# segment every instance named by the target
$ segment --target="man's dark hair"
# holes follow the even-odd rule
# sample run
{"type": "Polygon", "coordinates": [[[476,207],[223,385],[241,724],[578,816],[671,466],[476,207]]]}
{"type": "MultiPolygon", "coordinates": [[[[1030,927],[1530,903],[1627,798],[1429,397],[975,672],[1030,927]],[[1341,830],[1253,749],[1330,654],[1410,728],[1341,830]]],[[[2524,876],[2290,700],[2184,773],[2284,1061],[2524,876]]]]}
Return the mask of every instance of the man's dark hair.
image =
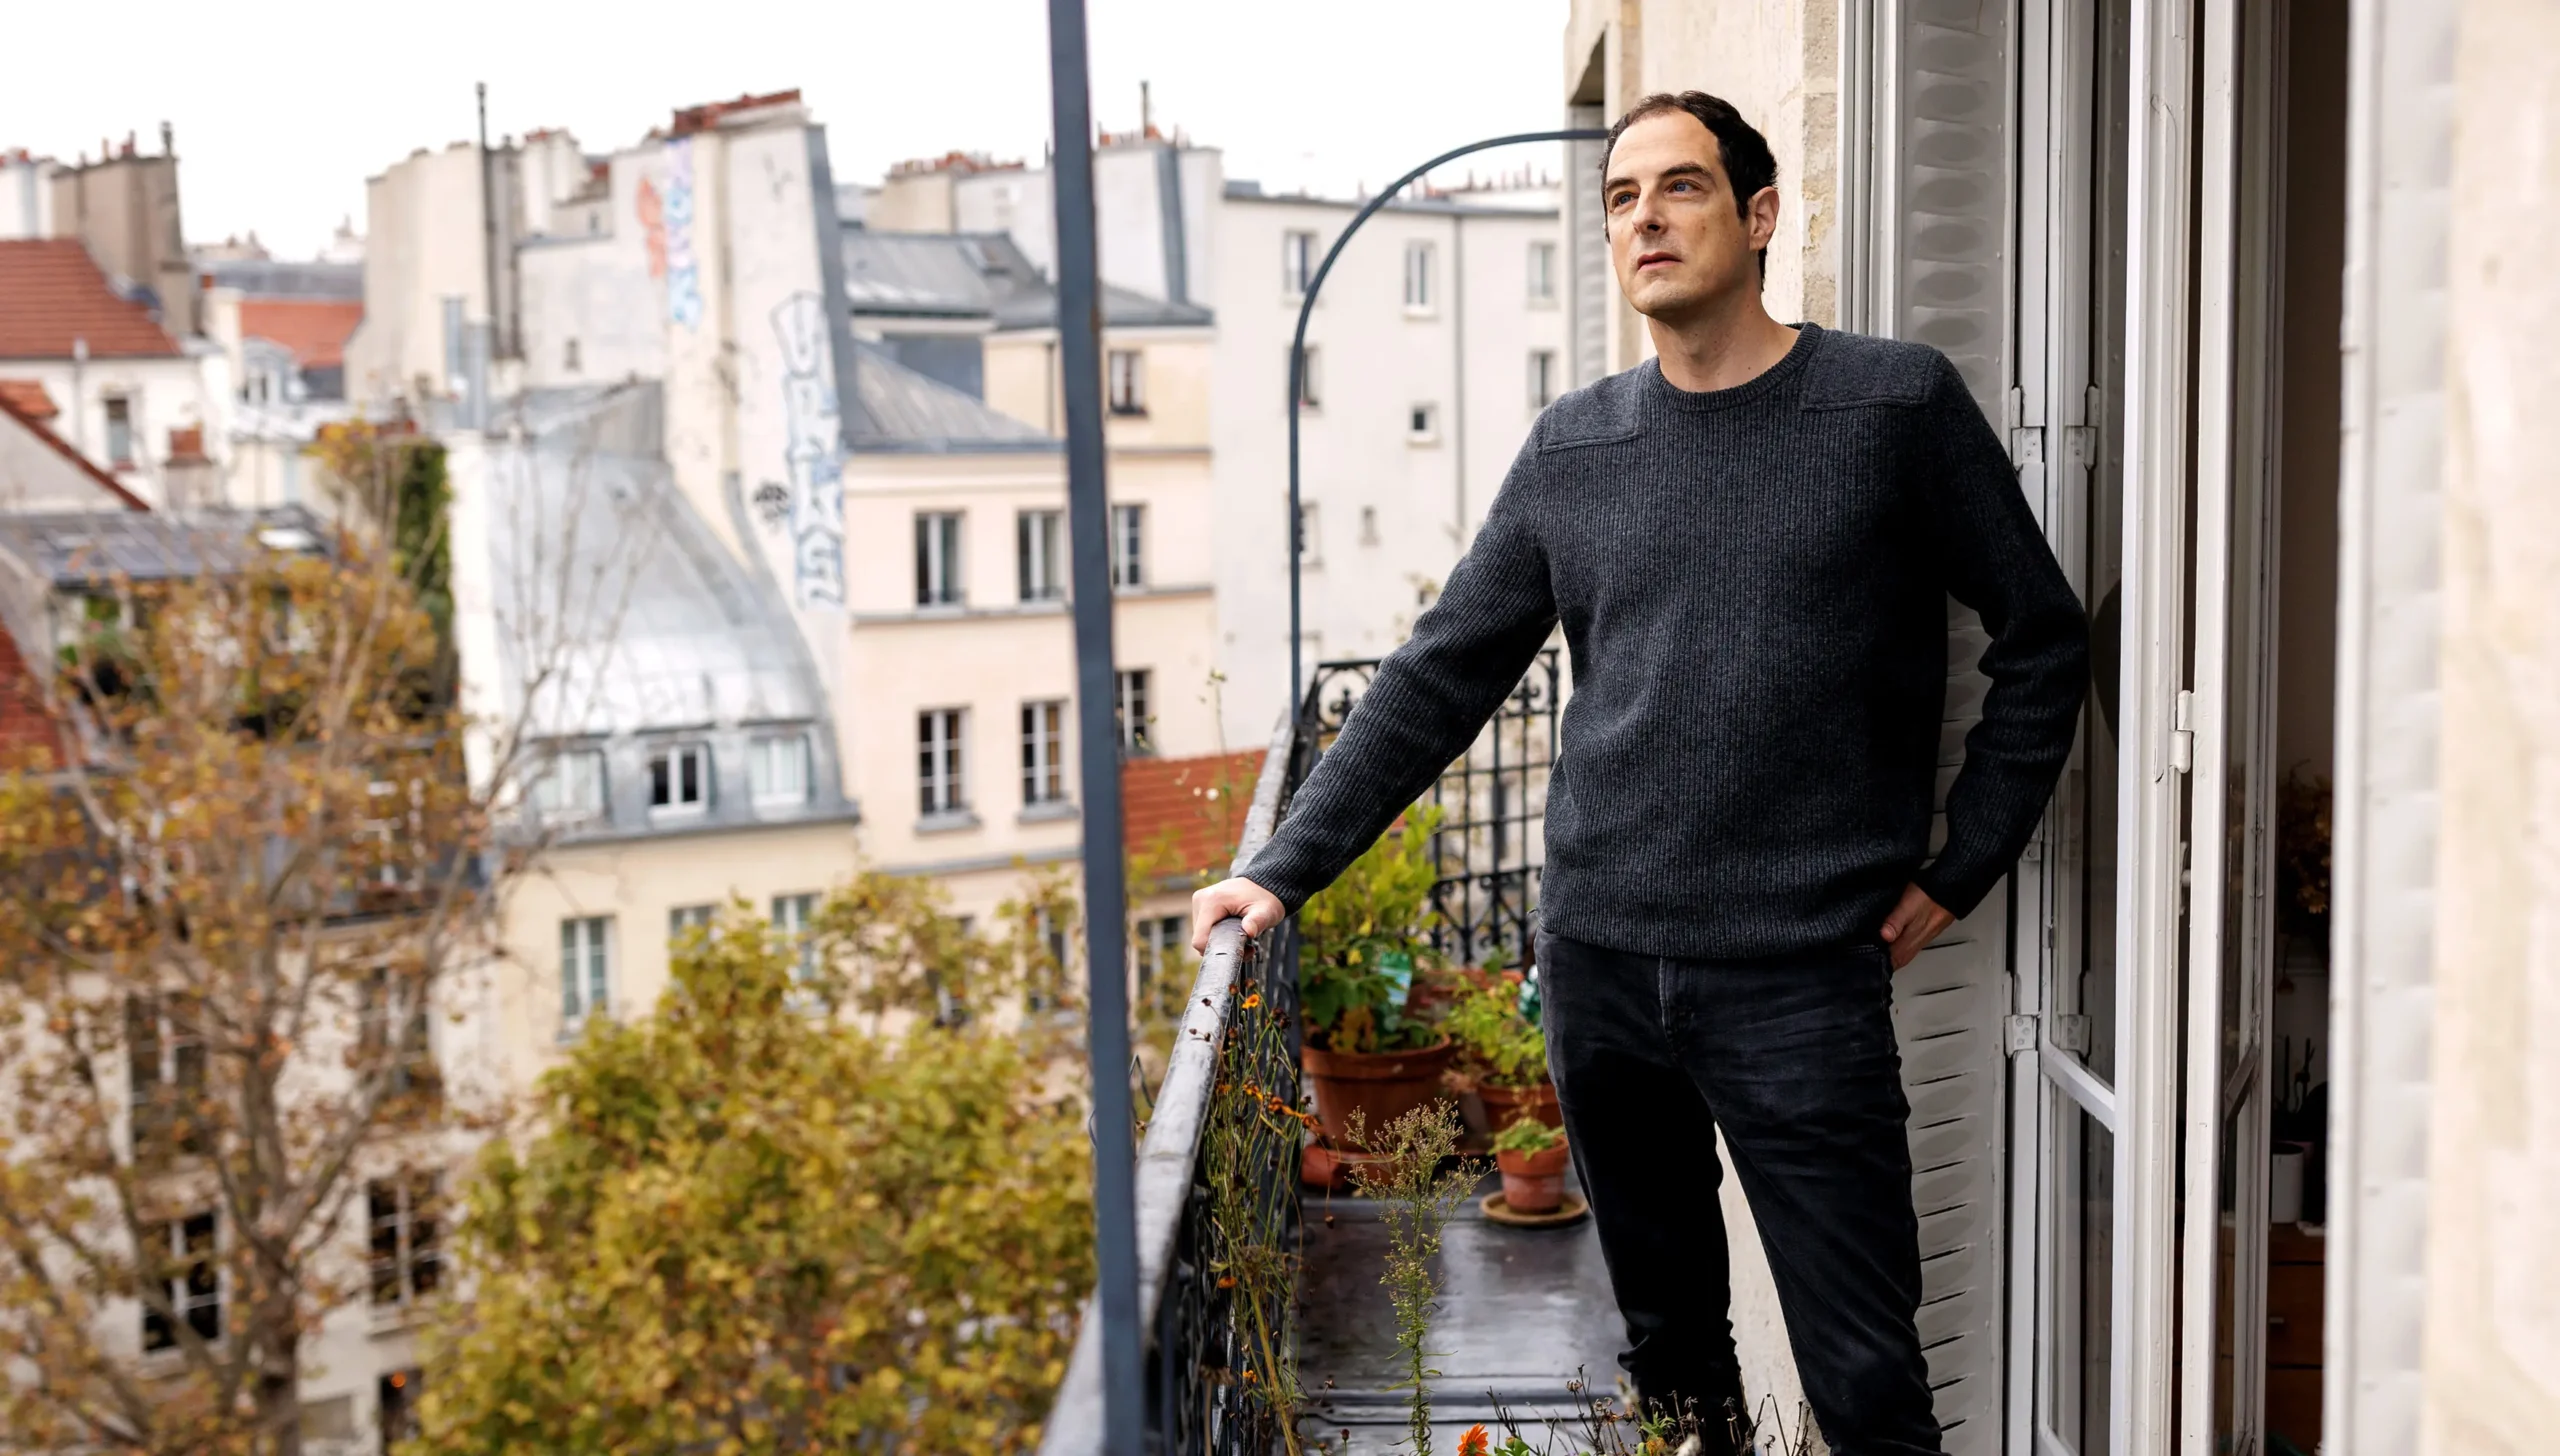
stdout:
{"type": "MultiPolygon", "coordinates": [[[[1727,101],[1699,90],[1676,93],[1655,93],[1642,98],[1608,128],[1600,164],[1600,182],[1606,183],[1610,157],[1620,136],[1634,123],[1665,112],[1682,111],[1694,117],[1717,139],[1722,166],[1733,193],[1737,212],[1748,222],[1750,199],[1777,182],[1777,165],[1765,137],[1727,101]]],[[[1766,248],[1756,251],[1761,274],[1765,280],[1767,257],[1766,248]]],[[[1604,191],[1602,218],[1605,237],[1609,209],[1604,191]]]]}

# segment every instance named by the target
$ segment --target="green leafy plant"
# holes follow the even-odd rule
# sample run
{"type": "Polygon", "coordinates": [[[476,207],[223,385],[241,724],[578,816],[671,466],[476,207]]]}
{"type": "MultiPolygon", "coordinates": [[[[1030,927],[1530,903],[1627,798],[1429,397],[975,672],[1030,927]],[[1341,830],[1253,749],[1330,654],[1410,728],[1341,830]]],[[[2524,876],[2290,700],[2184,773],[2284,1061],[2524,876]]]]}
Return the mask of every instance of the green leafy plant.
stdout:
{"type": "Polygon", "coordinates": [[[1419,806],[1407,813],[1401,826],[1383,835],[1332,885],[1309,900],[1299,913],[1305,1028],[1309,1043],[1325,1050],[1355,1053],[1406,1050],[1432,1044],[1440,1034],[1424,1017],[1409,1013],[1404,998],[1416,973],[1428,968],[1435,957],[1423,928],[1439,869],[1431,845],[1443,815],[1438,806],[1419,806]]]}
{"type": "Polygon", "coordinates": [[[1455,1110],[1446,1102],[1433,1102],[1392,1120],[1371,1140],[1359,1114],[1353,1114],[1352,1141],[1376,1156],[1353,1167],[1351,1175],[1363,1193],[1379,1201],[1389,1246],[1382,1281],[1390,1292],[1402,1378],[1388,1388],[1407,1391],[1410,1449],[1418,1456],[1430,1456],[1432,1435],[1429,1382],[1440,1373],[1431,1367],[1426,1341],[1440,1286],[1436,1265],[1446,1221],[1484,1175],[1481,1164],[1453,1159],[1462,1128],[1455,1110]]]}
{"type": "Polygon", "coordinates": [[[1442,1019],[1440,1028],[1458,1044],[1461,1070],[1481,1083],[1514,1088],[1537,1086],[1549,1079],[1543,1032],[1523,1013],[1523,983],[1506,975],[1488,973],[1466,986],[1442,1019]]]}
{"type": "Polygon", "coordinates": [[[1268,1450],[1276,1431],[1287,1456],[1303,1451],[1296,1423],[1306,1400],[1298,1382],[1293,1321],[1299,1257],[1289,1238],[1295,1221],[1295,1190],[1287,1180],[1265,1176],[1271,1166],[1291,1162],[1316,1120],[1295,1105],[1285,1022],[1249,979],[1240,990],[1220,1050],[1219,1071],[1202,1148],[1208,1193],[1212,1273],[1229,1300],[1228,1312],[1243,1358],[1237,1378],[1249,1403],[1268,1424],[1254,1448],[1268,1450]]]}
{"type": "Polygon", "coordinates": [[[1563,1145],[1565,1134],[1532,1116],[1523,1115],[1501,1130],[1493,1140],[1492,1150],[1497,1153],[1512,1153],[1530,1155],[1546,1152],[1563,1145]]]}

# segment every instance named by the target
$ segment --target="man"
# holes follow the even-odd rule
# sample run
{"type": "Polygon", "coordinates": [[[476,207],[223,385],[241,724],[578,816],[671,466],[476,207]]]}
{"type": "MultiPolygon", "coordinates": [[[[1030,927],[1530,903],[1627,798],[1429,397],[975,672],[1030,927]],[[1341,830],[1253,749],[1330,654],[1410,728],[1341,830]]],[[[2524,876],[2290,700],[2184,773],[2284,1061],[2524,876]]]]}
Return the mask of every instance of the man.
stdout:
{"type": "Polygon", "coordinates": [[[1768,1253],[1806,1395],[1832,1449],[1844,1456],[1913,1456],[1941,1451],[1915,1320],[1921,1280],[1890,977],[2005,876],[2033,830],[2071,745],[2086,673],[2086,619],[2021,496],[2003,449],[1952,366],[1933,349],[1774,322],[1759,284],[1780,210],[1766,141],[1722,100],[1695,92],[1647,97],[1611,128],[1602,181],[1611,262],[1659,357],[1559,400],[1539,417],[1473,546],[1404,647],[1391,656],[1249,873],[1195,896],[1195,943],[1230,915],[1258,933],[1331,881],[1465,748],[1560,621],[1575,671],[1548,800],[1539,963],[1550,1064],[1631,1347],[1620,1359],[1646,1403],[1696,1409],[1720,1438],[1727,1406],[1748,1416],[1732,1339],[1714,1134],[1721,1128],[1768,1253]],[[1945,804],[1944,847],[1928,855],[1946,670],[1946,596],[1976,609],[1990,638],[1979,662],[1991,685],[1945,804]]]}

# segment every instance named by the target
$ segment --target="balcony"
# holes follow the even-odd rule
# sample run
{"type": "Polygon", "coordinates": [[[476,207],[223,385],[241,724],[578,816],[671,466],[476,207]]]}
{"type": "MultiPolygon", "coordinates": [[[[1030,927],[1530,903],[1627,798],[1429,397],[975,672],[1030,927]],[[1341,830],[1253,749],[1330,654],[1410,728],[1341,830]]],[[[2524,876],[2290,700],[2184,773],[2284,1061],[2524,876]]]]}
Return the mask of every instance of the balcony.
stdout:
{"type": "MultiPolygon", "coordinates": [[[[1298,1125],[1255,1106],[1251,1093],[1295,1106],[1299,1092],[1295,922],[1248,942],[1232,921],[1212,936],[1148,1117],[1138,1161],[1139,1273],[1149,1452],[1269,1453],[1295,1449],[1385,1453],[1406,1436],[1407,1394],[1399,1389],[1390,1296],[1381,1283],[1388,1235],[1375,1200],[1300,1186],[1298,1125]],[[1294,1364],[1300,1415],[1296,1448],[1278,1430],[1266,1372],[1294,1364]]],[[[1540,1421],[1572,1415],[1578,1378],[1614,1397],[1620,1328],[1590,1222],[1547,1231],[1497,1226],[1469,1199],[1446,1227],[1438,1262],[1439,1298],[1429,1334],[1436,1450],[1454,1451],[1459,1433],[1507,1408],[1537,1446],[1540,1421]]],[[[1553,649],[1542,656],[1465,757],[1445,771],[1432,796],[1445,814],[1435,844],[1441,875],[1432,892],[1435,947],[1453,964],[1472,965],[1497,948],[1519,958],[1537,893],[1545,780],[1554,752],[1562,670],[1553,649]]],[[[1292,796],[1375,674],[1375,661],[1320,665],[1298,714],[1269,744],[1236,864],[1245,868],[1288,812],[1292,796]]],[[[1098,1456],[1103,1450],[1099,1321],[1088,1317],[1045,1433],[1043,1456],[1098,1456]]]]}

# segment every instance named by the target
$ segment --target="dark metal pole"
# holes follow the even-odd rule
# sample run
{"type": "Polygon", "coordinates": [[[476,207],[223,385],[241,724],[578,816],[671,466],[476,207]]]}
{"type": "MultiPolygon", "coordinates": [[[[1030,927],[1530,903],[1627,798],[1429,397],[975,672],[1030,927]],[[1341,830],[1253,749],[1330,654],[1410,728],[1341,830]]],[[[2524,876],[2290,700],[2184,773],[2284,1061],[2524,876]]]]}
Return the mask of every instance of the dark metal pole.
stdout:
{"type": "Polygon", "coordinates": [[[1057,257],[1058,329],[1066,421],[1072,613],[1076,651],[1083,874],[1088,964],[1088,1034],[1093,1110],[1098,1286],[1093,1318],[1101,1320],[1105,1452],[1110,1456],[1140,1456],[1143,1393],[1126,966],[1126,892],[1108,536],[1098,274],[1086,22],[1083,0],[1049,0],[1057,257]]]}
{"type": "MultiPolygon", "coordinates": [[[[1554,141],[1602,140],[1607,131],[1587,128],[1505,135],[1464,145],[1428,160],[1395,180],[1364,205],[1332,244],[1305,289],[1290,355],[1288,414],[1288,536],[1290,544],[1290,609],[1288,653],[1290,661],[1289,712],[1300,713],[1304,667],[1301,659],[1303,534],[1300,528],[1300,403],[1303,392],[1305,340],[1311,313],[1322,283],[1346,244],[1367,219],[1427,172],[1461,156],[1507,145],[1554,141]]],[[[1569,175],[1565,185],[1578,185],[1569,175]]]]}

